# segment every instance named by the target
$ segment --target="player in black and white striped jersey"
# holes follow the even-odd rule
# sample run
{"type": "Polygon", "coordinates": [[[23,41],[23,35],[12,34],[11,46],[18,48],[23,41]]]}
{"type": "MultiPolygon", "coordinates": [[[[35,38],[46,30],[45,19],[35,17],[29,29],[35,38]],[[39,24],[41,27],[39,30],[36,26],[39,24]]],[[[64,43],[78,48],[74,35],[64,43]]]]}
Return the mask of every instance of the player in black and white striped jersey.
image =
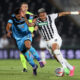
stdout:
{"type": "Polygon", "coordinates": [[[40,17],[36,19],[36,24],[41,35],[46,42],[47,46],[45,47],[51,52],[53,53],[51,54],[55,54],[54,55],[61,64],[63,67],[66,74],[69,74],[69,76],[73,76],[74,74],[74,66],[70,65],[66,60],[67,59],[64,59],[61,53],[60,48],[62,44],[62,40],[58,33],[55,23],[55,19],[58,17],[59,17],[71,14],[76,15],[78,15],[80,12],[76,11],[78,12],[64,12],[53,14],[47,15],[46,11],[44,11],[46,10],[42,8],[38,10],[39,16],[40,17]]]}
{"type": "MultiPolygon", "coordinates": [[[[55,35],[55,33],[58,33],[54,23],[55,18],[59,15],[55,14],[53,15],[51,15],[47,16],[46,20],[43,20],[43,21],[39,18],[37,18],[36,26],[37,25],[38,26],[40,34],[43,36],[44,40],[48,41],[48,40],[52,39],[55,35]]],[[[45,15],[46,15],[46,14],[45,13],[45,15]]],[[[41,14],[41,16],[42,16],[42,15],[41,14]]]]}
{"type": "Polygon", "coordinates": [[[54,14],[47,15],[47,14],[44,8],[42,8],[38,10],[38,15],[39,17],[33,20],[33,24],[31,25],[35,25],[36,23],[36,27],[34,28],[38,29],[42,37],[46,42],[47,46],[46,47],[51,53],[52,54],[53,54],[63,67],[64,68],[64,72],[67,74],[69,74],[69,76],[73,76],[74,74],[75,67],[69,64],[66,60],[67,59],[64,59],[61,53],[60,48],[62,44],[62,40],[59,34],[58,33],[55,23],[55,19],[58,17],[59,17],[71,14],[75,15],[79,15],[80,13],[80,12],[76,11],[77,12],[62,12],[54,14]]]}

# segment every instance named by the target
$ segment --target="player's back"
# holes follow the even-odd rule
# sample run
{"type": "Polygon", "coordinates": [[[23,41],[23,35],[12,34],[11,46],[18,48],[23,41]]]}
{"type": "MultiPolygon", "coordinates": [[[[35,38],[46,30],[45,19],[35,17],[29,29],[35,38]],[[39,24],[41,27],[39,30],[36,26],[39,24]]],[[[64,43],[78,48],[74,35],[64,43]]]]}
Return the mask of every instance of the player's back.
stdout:
{"type": "MultiPolygon", "coordinates": [[[[13,36],[16,40],[19,40],[23,37],[29,34],[31,34],[28,28],[28,26],[25,22],[24,18],[20,19],[22,20],[17,20],[14,14],[11,16],[12,25],[12,29],[11,27],[13,36]]],[[[10,22],[10,21],[11,20],[7,21],[10,22]]]]}

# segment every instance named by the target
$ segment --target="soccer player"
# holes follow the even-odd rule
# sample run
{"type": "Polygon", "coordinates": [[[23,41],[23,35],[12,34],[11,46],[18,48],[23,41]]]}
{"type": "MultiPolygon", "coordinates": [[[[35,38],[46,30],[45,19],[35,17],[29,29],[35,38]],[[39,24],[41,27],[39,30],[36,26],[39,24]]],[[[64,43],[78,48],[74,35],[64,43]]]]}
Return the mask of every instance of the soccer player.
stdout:
{"type": "MultiPolygon", "coordinates": [[[[73,15],[77,15],[80,14],[80,12],[76,11],[77,12],[62,12],[54,14],[55,13],[48,15],[47,14],[44,8],[42,8],[38,10],[38,13],[39,17],[33,20],[33,23],[29,25],[35,25],[36,23],[36,26],[38,29],[42,37],[46,42],[47,46],[46,47],[55,57],[60,63],[63,67],[64,68],[64,72],[70,76],[73,76],[74,74],[75,67],[69,64],[66,59],[64,59],[60,50],[60,48],[62,44],[62,40],[59,34],[58,33],[55,23],[55,19],[58,17],[59,17],[71,14],[73,15]]],[[[27,20],[26,22],[29,24],[29,23],[27,20]]]]}
{"type": "MultiPolygon", "coordinates": [[[[11,17],[8,21],[8,23],[6,27],[7,35],[9,38],[11,35],[11,33],[16,41],[18,48],[20,51],[21,52],[23,53],[26,59],[32,67],[33,69],[33,74],[36,75],[37,75],[37,70],[38,66],[34,63],[32,56],[29,54],[29,50],[32,49],[34,49],[31,45],[32,39],[32,35],[28,28],[28,25],[26,23],[24,18],[22,18],[21,13],[20,15],[21,9],[17,8],[19,9],[16,9],[15,13],[11,15],[11,17]],[[11,27],[11,31],[10,29],[11,27]]],[[[35,52],[34,50],[32,51],[35,52]]]]}
{"type": "MultiPolygon", "coordinates": [[[[20,7],[21,9],[27,17],[29,22],[32,23],[33,18],[34,16],[31,12],[27,11],[28,9],[28,4],[26,2],[22,2],[24,3],[21,3],[20,7]]],[[[39,61],[40,66],[43,67],[44,66],[43,63],[40,58],[37,52],[34,48],[31,48],[30,51],[32,54],[37,60],[38,61],[39,61]]],[[[20,53],[20,57],[24,70],[23,68],[23,72],[26,72],[27,71],[27,67],[25,57],[24,58],[23,54],[20,53]]],[[[29,30],[32,34],[32,36],[34,36],[33,32],[34,30],[34,26],[31,26],[30,25],[29,30]]]]}

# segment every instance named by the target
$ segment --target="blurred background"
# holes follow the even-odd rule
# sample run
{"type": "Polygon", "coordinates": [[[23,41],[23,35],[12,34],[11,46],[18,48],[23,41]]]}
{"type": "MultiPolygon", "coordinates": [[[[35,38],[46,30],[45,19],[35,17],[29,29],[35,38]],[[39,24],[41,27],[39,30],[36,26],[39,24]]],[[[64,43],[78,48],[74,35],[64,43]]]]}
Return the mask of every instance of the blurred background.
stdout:
{"type": "MultiPolygon", "coordinates": [[[[16,45],[15,40],[12,38],[10,39],[6,37],[6,25],[10,15],[21,2],[27,2],[29,5],[29,11],[35,14],[37,14],[37,10],[42,7],[45,8],[48,14],[61,12],[64,11],[75,11],[80,10],[80,0],[0,0],[0,59],[19,59],[19,52],[16,45]]],[[[63,44],[61,50],[65,58],[72,59],[80,59],[80,15],[75,15],[77,16],[68,15],[70,16],[66,16],[58,18],[55,21],[56,25],[59,33],[63,40],[63,44]]],[[[33,45],[40,55],[41,50],[39,44],[40,46],[40,37],[39,33],[36,33],[33,39],[32,45],[33,45]]],[[[45,50],[46,58],[51,58],[51,56],[47,50],[45,50]]]]}

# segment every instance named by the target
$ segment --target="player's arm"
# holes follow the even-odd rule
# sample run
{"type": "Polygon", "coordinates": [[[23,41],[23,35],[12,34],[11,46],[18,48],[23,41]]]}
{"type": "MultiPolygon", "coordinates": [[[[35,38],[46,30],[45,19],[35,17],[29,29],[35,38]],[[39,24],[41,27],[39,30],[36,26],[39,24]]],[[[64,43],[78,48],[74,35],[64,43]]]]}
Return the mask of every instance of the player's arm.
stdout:
{"type": "Polygon", "coordinates": [[[30,26],[31,26],[31,22],[30,24],[28,20],[26,17],[26,15],[24,18],[27,25],[30,26]]]}
{"type": "Polygon", "coordinates": [[[32,37],[34,37],[38,29],[38,26],[36,26],[35,25],[34,30],[32,33],[32,37]]]}
{"type": "Polygon", "coordinates": [[[29,23],[28,19],[25,17],[24,17],[26,24],[30,27],[35,26],[36,22],[36,18],[34,19],[33,19],[32,23],[29,23]]]}
{"type": "Polygon", "coordinates": [[[70,12],[62,12],[58,13],[58,15],[59,17],[69,15],[79,15],[80,13],[80,11],[70,11],[72,12],[68,11],[70,12]]]}
{"type": "Polygon", "coordinates": [[[12,27],[12,23],[8,23],[6,27],[7,35],[9,37],[11,37],[12,31],[9,29],[12,27]]]}

